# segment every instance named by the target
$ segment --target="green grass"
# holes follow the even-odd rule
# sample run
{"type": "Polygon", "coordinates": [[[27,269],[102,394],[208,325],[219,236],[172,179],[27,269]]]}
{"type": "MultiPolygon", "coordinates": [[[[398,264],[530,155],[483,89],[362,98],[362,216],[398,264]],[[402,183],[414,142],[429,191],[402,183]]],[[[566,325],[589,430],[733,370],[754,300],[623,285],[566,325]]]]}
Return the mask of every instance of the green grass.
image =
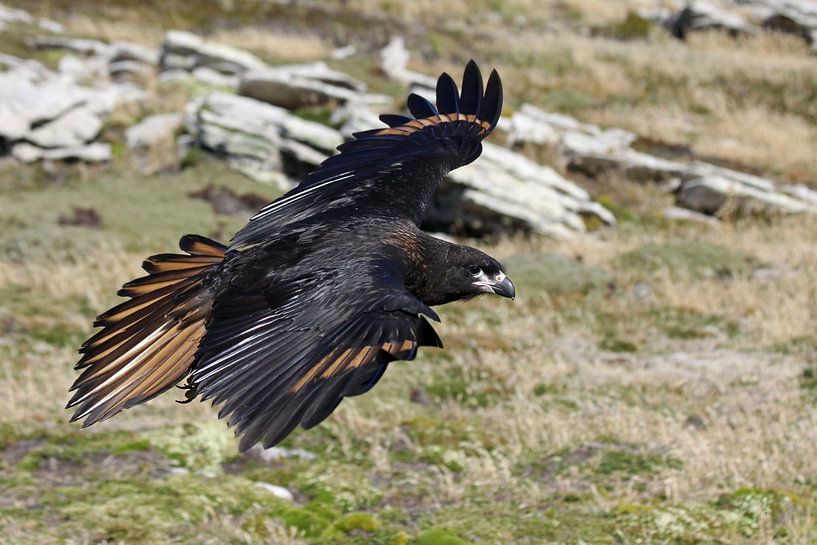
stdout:
{"type": "Polygon", "coordinates": [[[757,265],[756,260],[733,249],[715,244],[690,240],[683,241],[667,241],[660,243],[648,243],[637,249],[619,256],[617,264],[620,268],[634,271],[641,275],[659,272],[667,272],[674,277],[684,276],[697,279],[706,278],[731,278],[748,275],[757,265]]]}

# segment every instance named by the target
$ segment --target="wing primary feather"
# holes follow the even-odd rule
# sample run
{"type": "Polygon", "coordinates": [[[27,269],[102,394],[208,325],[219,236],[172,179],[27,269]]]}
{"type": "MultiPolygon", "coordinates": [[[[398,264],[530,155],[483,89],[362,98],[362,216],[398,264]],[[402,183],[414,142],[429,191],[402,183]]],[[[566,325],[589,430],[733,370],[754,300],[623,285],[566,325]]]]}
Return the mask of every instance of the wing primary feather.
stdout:
{"type": "Polygon", "coordinates": [[[412,114],[418,119],[426,118],[438,115],[438,112],[432,103],[423,97],[412,92],[407,99],[407,105],[412,114]]]}
{"type": "Polygon", "coordinates": [[[478,118],[489,123],[488,133],[492,132],[498,121],[501,113],[503,98],[502,82],[496,70],[492,70],[488,80],[485,96],[480,108],[478,118]]]}
{"type": "Polygon", "coordinates": [[[471,60],[466,66],[463,77],[462,90],[460,100],[460,112],[466,115],[477,115],[480,110],[483,93],[483,85],[482,76],[475,61],[471,60]]]}
{"type": "Polygon", "coordinates": [[[452,77],[448,73],[443,73],[438,79],[436,89],[436,99],[438,111],[442,114],[459,114],[460,105],[458,88],[452,77]]]}
{"type": "Polygon", "coordinates": [[[413,118],[409,116],[394,114],[384,114],[379,116],[379,119],[390,127],[398,127],[407,123],[413,120],[413,118]]]}

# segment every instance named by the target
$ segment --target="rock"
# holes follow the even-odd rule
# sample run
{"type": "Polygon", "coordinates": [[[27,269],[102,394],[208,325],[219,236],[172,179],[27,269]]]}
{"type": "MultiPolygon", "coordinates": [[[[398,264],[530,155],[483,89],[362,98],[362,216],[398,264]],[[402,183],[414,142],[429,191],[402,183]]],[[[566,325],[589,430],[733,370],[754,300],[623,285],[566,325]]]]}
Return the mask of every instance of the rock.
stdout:
{"type": "Polygon", "coordinates": [[[550,168],[537,164],[514,152],[488,143],[483,143],[483,154],[477,161],[450,173],[438,192],[426,217],[430,228],[449,230],[452,225],[466,234],[481,235],[520,230],[564,238],[585,230],[583,215],[593,216],[604,225],[616,225],[615,217],[601,205],[592,202],[588,193],[550,168]]]}
{"type": "Polygon", "coordinates": [[[93,87],[78,84],[77,80],[93,75],[101,67],[97,62],[101,57],[95,56],[87,59],[70,55],[61,64],[61,73],[56,73],[33,61],[24,61],[0,54],[0,61],[10,69],[0,73],[0,148],[11,151],[13,156],[26,163],[44,159],[74,159],[98,162],[111,160],[110,146],[106,144],[88,144],[100,133],[104,118],[116,105],[143,99],[147,94],[135,86],[106,83],[93,87]]]}
{"type": "Polygon", "coordinates": [[[108,77],[108,66],[106,60],[102,57],[82,57],[72,54],[67,54],[60,59],[58,67],[58,72],[73,81],[88,81],[108,77]]]}
{"type": "Polygon", "coordinates": [[[206,149],[226,156],[235,167],[262,180],[269,179],[266,173],[273,173],[272,178],[279,182],[285,167],[291,168],[296,175],[301,175],[303,169],[315,166],[329,155],[344,140],[339,132],[329,127],[294,116],[284,109],[249,98],[220,92],[214,92],[190,103],[186,111],[184,124],[186,131],[194,137],[197,144],[206,149]],[[305,162],[305,167],[297,165],[305,162]]]}
{"type": "Polygon", "coordinates": [[[99,133],[102,127],[102,121],[86,107],[78,107],[59,117],[55,120],[30,131],[24,138],[29,142],[43,148],[76,148],[93,140],[99,133]]]}
{"type": "Polygon", "coordinates": [[[0,4],[0,32],[9,25],[17,23],[30,25],[35,24],[45,31],[56,33],[60,33],[64,31],[63,25],[49,19],[41,18],[36,19],[29,13],[21,9],[16,9],[0,4]]]}
{"type": "Polygon", "coordinates": [[[356,101],[371,103],[390,103],[389,97],[363,94],[365,84],[336,71],[330,69],[323,63],[314,63],[309,65],[295,65],[249,71],[242,77],[239,87],[239,93],[274,105],[289,109],[296,109],[304,107],[356,101]]]}
{"type": "Polygon", "coordinates": [[[797,199],[805,201],[816,206],[817,206],[817,191],[814,190],[802,184],[789,184],[780,186],[780,191],[797,199]]]}
{"type": "Polygon", "coordinates": [[[97,55],[109,55],[112,49],[110,45],[98,40],[70,38],[62,36],[36,36],[30,39],[31,46],[41,49],[58,49],[70,51],[88,56],[97,55]]]}
{"type": "Polygon", "coordinates": [[[318,81],[334,86],[356,91],[362,93],[366,91],[367,87],[364,82],[345,73],[332,69],[325,62],[319,61],[314,63],[286,65],[277,67],[270,69],[290,76],[304,78],[309,80],[318,81]]]}
{"type": "Polygon", "coordinates": [[[132,83],[141,86],[146,86],[153,74],[153,67],[140,62],[129,60],[123,60],[108,64],[108,74],[111,80],[120,83],[132,83]]]}
{"type": "Polygon", "coordinates": [[[26,163],[30,163],[42,160],[67,160],[71,159],[89,162],[106,162],[112,160],[112,155],[111,146],[106,143],[94,143],[81,146],[67,148],[47,149],[42,149],[26,143],[18,143],[12,149],[12,155],[20,161],[26,163]]]}
{"type": "Polygon", "coordinates": [[[348,58],[355,55],[357,52],[357,48],[353,45],[349,45],[337,48],[332,51],[330,55],[332,59],[337,59],[339,60],[348,58]]]}
{"type": "Polygon", "coordinates": [[[618,171],[634,179],[660,181],[679,176],[686,169],[683,163],[665,159],[634,150],[631,146],[637,138],[635,134],[618,129],[603,129],[595,125],[582,123],[569,116],[547,112],[525,103],[511,118],[509,122],[502,121],[498,129],[507,134],[508,145],[531,144],[550,149],[563,157],[567,168],[594,177],[609,171],[618,171]]]}
{"type": "Polygon", "coordinates": [[[376,114],[365,104],[358,102],[349,102],[334,111],[330,119],[331,124],[336,126],[341,125],[340,131],[343,137],[348,140],[352,138],[354,133],[371,129],[383,125],[376,114]]]}
{"type": "Polygon", "coordinates": [[[26,24],[34,24],[34,17],[27,12],[21,9],[10,8],[1,4],[0,5],[0,29],[4,28],[7,24],[19,23],[26,24]]]}
{"type": "Polygon", "coordinates": [[[191,71],[198,67],[205,66],[226,74],[237,75],[249,70],[260,69],[267,67],[265,63],[255,56],[248,52],[222,44],[206,41],[197,35],[184,31],[172,30],[167,33],[161,46],[160,55],[160,70],[180,69],[191,71]]]}
{"type": "Polygon", "coordinates": [[[256,444],[244,453],[245,458],[256,459],[267,463],[276,462],[289,458],[296,458],[309,461],[315,459],[316,455],[312,452],[303,449],[280,447],[263,448],[260,444],[256,444]]]}
{"type": "Polygon", "coordinates": [[[37,22],[38,26],[43,30],[49,32],[57,34],[65,32],[64,26],[60,23],[49,19],[41,18],[37,22]]]}
{"type": "Polygon", "coordinates": [[[689,4],[665,23],[673,35],[683,40],[689,32],[707,30],[724,30],[733,35],[744,34],[756,34],[759,30],[740,15],[720,8],[708,2],[698,0],[689,4]]]}
{"type": "Polygon", "coordinates": [[[126,140],[126,144],[129,149],[144,149],[173,140],[176,132],[182,125],[182,115],[177,113],[165,113],[163,114],[156,114],[145,118],[135,125],[127,129],[125,133],[126,140]]]}
{"type": "Polygon", "coordinates": [[[115,41],[109,45],[108,60],[111,63],[123,61],[132,61],[154,66],[158,63],[159,55],[158,51],[133,42],[123,41],[115,41]]]}
{"type": "Polygon", "coordinates": [[[799,35],[811,44],[815,44],[815,32],[817,32],[817,3],[798,0],[755,0],[754,4],[759,4],[768,10],[769,14],[763,21],[763,28],[799,35]]]}
{"type": "Polygon", "coordinates": [[[436,80],[432,77],[407,69],[410,53],[406,48],[404,39],[399,36],[394,36],[386,46],[380,51],[381,65],[381,70],[388,78],[410,86],[416,85],[432,89],[436,88],[436,80]]]}
{"type": "Polygon", "coordinates": [[[718,226],[722,223],[718,219],[708,215],[684,208],[674,207],[666,207],[662,209],[662,215],[665,219],[675,221],[685,221],[699,223],[714,226],[718,226]]]}
{"type": "Polygon", "coordinates": [[[708,165],[703,169],[701,164],[696,164],[690,168],[677,195],[679,204],[687,208],[707,214],[721,216],[739,211],[777,211],[789,213],[804,212],[817,212],[817,205],[777,191],[773,183],[765,179],[748,180],[745,174],[708,165]]]}
{"type": "Polygon", "coordinates": [[[288,501],[294,501],[294,497],[292,493],[287,488],[272,484],[264,482],[255,482],[255,485],[269,492],[278,498],[288,501]]]}
{"type": "Polygon", "coordinates": [[[603,129],[594,125],[582,123],[568,116],[549,113],[529,105],[523,105],[509,120],[500,122],[498,130],[505,133],[509,146],[527,144],[540,146],[557,154],[568,169],[592,177],[615,173],[640,181],[661,182],[675,192],[680,206],[705,214],[719,216],[729,213],[734,206],[752,209],[760,208],[789,212],[817,211],[817,192],[802,187],[784,186],[778,188],[774,181],[745,173],[699,161],[685,162],[666,159],[633,149],[636,135],[617,129],[603,129]]]}
{"type": "MultiPolygon", "coordinates": [[[[181,82],[190,81],[193,79],[193,75],[188,71],[180,69],[171,69],[159,73],[158,80],[160,83],[175,82],[181,82]]],[[[236,78],[233,76],[225,76],[229,78],[236,78]]]]}
{"type": "MultiPolygon", "coordinates": [[[[231,75],[224,74],[214,69],[204,66],[193,69],[192,74],[193,78],[201,83],[214,87],[222,87],[237,90],[240,80],[239,76],[231,75]]],[[[167,73],[175,73],[178,71],[174,70],[167,73]]],[[[182,71],[181,73],[186,73],[182,71]]]]}
{"type": "Polygon", "coordinates": [[[84,103],[87,97],[72,86],[68,87],[55,81],[47,81],[39,84],[31,81],[26,75],[20,75],[13,71],[0,73],[0,138],[10,141],[18,140],[24,137],[33,126],[39,125],[57,118],[68,111],[84,103]]]}

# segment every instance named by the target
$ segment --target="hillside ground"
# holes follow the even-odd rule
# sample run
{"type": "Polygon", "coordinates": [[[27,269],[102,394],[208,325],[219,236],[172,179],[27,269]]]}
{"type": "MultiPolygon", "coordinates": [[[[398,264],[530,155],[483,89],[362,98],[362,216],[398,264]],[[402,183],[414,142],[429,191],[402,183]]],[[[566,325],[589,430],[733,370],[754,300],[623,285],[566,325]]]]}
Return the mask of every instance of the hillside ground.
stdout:
{"type": "MultiPolygon", "coordinates": [[[[424,350],[415,362],[395,364],[373,392],[344,402],[331,418],[314,430],[296,432],[283,443],[288,455],[269,462],[238,454],[233,435],[206,404],[177,405],[184,392],[169,394],[85,431],[67,422],[66,402],[78,345],[90,334],[93,317],[116,302],[116,287],[139,274],[145,256],[173,250],[180,235],[191,232],[226,240],[247,218],[215,214],[209,203],[189,195],[213,185],[271,200],[279,191],[243,178],[207,154],[189,156],[180,170],[145,176],[134,173],[122,144],[122,128],[150,112],[180,106],[199,90],[165,84],[156,103],[116,112],[104,133],[118,151],[114,163],[104,168],[68,164],[55,169],[0,163],[0,544],[305,543],[424,545],[579,543],[594,544],[805,544],[817,542],[817,333],[817,217],[731,217],[720,227],[664,221],[657,212],[671,200],[657,188],[623,179],[581,180],[619,216],[620,228],[562,241],[523,237],[473,242],[500,259],[518,287],[516,302],[481,299],[440,309],[446,351],[424,350]],[[294,501],[280,500],[259,482],[292,490],[294,501]]],[[[412,67],[430,73],[456,69],[470,56],[501,69],[511,111],[524,102],[639,133],[643,145],[813,185],[817,184],[817,62],[797,39],[771,35],[736,40],[719,35],[696,36],[684,44],[628,14],[625,2],[451,2],[443,19],[435,2],[400,3],[380,1],[259,4],[178,2],[173,10],[113,1],[18,1],[19,6],[61,21],[76,35],[158,44],[166,28],[189,28],[253,51],[273,63],[325,58],[333,47],[351,42],[360,48],[357,56],[333,63],[397,98],[406,92],[376,74],[376,49],[393,32],[404,32],[415,55],[412,67]]],[[[0,40],[0,51],[22,55],[22,41],[0,40]]]]}

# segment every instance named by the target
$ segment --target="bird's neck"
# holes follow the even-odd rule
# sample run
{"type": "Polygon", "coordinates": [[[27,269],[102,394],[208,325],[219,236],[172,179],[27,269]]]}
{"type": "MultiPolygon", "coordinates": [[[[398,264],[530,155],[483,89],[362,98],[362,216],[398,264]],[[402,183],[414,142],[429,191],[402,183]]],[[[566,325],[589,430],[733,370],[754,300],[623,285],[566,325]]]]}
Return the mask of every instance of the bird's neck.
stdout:
{"type": "Polygon", "coordinates": [[[447,257],[449,248],[452,244],[427,234],[416,227],[410,230],[401,231],[398,245],[404,254],[406,272],[405,285],[407,290],[428,306],[443,304],[449,302],[443,295],[447,271],[447,257]]]}

